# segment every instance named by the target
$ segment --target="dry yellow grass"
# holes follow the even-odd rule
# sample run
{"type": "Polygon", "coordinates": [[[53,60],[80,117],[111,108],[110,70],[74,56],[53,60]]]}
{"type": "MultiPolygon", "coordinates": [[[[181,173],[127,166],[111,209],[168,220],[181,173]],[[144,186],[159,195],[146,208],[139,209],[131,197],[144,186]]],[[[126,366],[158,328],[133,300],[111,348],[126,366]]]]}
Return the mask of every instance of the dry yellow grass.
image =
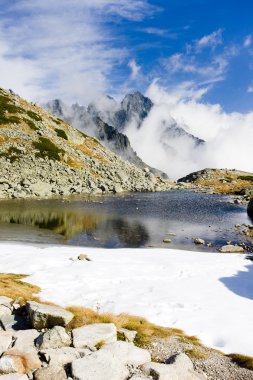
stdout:
{"type": "Polygon", "coordinates": [[[21,280],[27,277],[28,276],[20,274],[0,273],[0,295],[9,297],[13,299],[17,298],[22,297],[23,301],[24,302],[28,300],[32,300],[39,301],[39,298],[33,295],[40,293],[41,289],[39,287],[25,282],[21,280]]]}
{"type": "Polygon", "coordinates": [[[182,330],[176,329],[167,328],[158,326],[151,323],[144,318],[136,316],[131,316],[127,314],[114,315],[110,314],[100,314],[92,310],[84,308],[78,307],[70,307],[66,309],[71,311],[75,316],[71,323],[69,324],[68,329],[72,329],[78,327],[89,324],[100,323],[113,323],[116,325],[117,329],[124,328],[137,331],[137,334],[135,340],[135,344],[139,346],[143,347],[151,343],[152,340],[156,338],[163,338],[165,339],[172,336],[178,336],[187,338],[182,330]]]}
{"type": "Polygon", "coordinates": [[[204,187],[211,187],[215,189],[217,191],[222,194],[233,194],[242,190],[252,185],[252,182],[247,180],[235,179],[234,182],[226,182],[224,183],[216,179],[210,179],[208,180],[198,180],[197,179],[196,184],[204,187]]]}
{"type": "Polygon", "coordinates": [[[195,349],[186,349],[185,352],[192,360],[205,360],[211,357],[210,352],[204,351],[205,350],[195,349]]]}

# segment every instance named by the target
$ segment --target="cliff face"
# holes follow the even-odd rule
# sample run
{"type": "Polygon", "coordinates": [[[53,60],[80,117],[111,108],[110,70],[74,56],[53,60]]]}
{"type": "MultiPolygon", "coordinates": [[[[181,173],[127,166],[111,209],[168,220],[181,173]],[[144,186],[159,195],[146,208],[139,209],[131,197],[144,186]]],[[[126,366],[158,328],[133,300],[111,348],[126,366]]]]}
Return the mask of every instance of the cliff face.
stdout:
{"type": "Polygon", "coordinates": [[[0,89],[0,198],[64,195],[72,194],[132,191],[149,191],[164,190],[170,186],[167,182],[155,177],[148,169],[141,170],[120,158],[114,153],[102,145],[96,139],[85,134],[40,108],[27,102],[11,92],[0,89]]]}

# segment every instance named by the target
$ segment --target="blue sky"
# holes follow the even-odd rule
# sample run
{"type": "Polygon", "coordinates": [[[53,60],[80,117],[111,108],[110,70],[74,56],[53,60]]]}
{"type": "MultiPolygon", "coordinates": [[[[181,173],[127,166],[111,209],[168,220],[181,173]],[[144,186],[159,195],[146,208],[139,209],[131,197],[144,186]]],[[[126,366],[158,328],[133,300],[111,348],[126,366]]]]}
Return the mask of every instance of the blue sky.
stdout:
{"type": "Polygon", "coordinates": [[[0,14],[0,86],[12,88],[23,96],[35,100],[43,100],[59,97],[69,101],[89,102],[102,93],[108,93],[119,97],[128,91],[139,90],[145,92],[154,80],[169,91],[186,84],[191,85],[196,91],[203,90],[202,101],[220,105],[228,112],[247,112],[253,110],[253,2],[249,0],[164,0],[74,0],[70,2],[66,0],[45,1],[35,0],[2,0],[0,14]]]}

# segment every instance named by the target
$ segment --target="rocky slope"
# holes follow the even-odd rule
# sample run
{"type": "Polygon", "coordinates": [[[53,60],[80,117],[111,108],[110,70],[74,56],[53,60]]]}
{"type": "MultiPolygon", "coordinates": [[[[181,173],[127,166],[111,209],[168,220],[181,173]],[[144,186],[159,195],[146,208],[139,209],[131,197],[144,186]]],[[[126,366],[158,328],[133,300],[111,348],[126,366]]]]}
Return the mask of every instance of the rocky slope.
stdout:
{"type": "Polygon", "coordinates": [[[248,198],[253,196],[253,173],[236,170],[222,169],[212,169],[208,168],[190,174],[178,180],[178,183],[187,184],[189,188],[197,186],[199,187],[208,189],[214,192],[228,194],[235,194],[244,196],[248,198]]]}
{"type": "Polygon", "coordinates": [[[96,138],[104,145],[122,158],[122,159],[127,161],[141,169],[149,168],[150,171],[155,175],[163,178],[167,178],[167,175],[159,170],[151,167],[142,161],[133,149],[127,136],[120,132],[120,128],[118,129],[112,125],[110,118],[105,123],[102,112],[98,112],[95,106],[91,105],[86,109],[85,107],[75,104],[70,107],[65,104],[59,99],[55,99],[43,105],[44,108],[58,118],[60,118],[82,131],[96,138]]]}
{"type": "Polygon", "coordinates": [[[126,191],[155,191],[168,189],[170,186],[168,182],[156,177],[147,169],[141,170],[120,158],[93,138],[72,127],[65,122],[54,117],[49,113],[34,105],[27,102],[11,92],[0,89],[0,198],[17,198],[22,197],[64,195],[86,193],[119,192],[126,191]]]}

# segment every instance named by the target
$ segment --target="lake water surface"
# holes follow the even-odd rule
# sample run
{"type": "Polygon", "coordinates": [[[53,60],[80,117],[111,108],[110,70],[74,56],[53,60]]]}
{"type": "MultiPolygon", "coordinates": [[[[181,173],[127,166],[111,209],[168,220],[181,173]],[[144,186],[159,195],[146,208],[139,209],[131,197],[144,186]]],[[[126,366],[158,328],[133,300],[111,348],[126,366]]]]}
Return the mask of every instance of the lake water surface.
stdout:
{"type": "Polygon", "coordinates": [[[200,249],[213,250],[229,241],[236,243],[245,242],[246,238],[235,228],[235,224],[251,224],[252,222],[247,215],[246,206],[236,205],[229,203],[230,198],[226,196],[204,194],[187,191],[171,191],[159,193],[142,193],[95,197],[91,198],[79,197],[65,199],[35,200],[12,200],[0,202],[0,240],[52,244],[50,243],[111,248],[138,247],[147,247],[151,246],[169,248],[196,250],[200,249]],[[208,243],[212,243],[214,247],[197,247],[192,240],[197,237],[202,238],[208,243]],[[168,244],[162,243],[165,238],[171,239],[172,243],[168,244]],[[169,237],[168,233],[177,234],[169,237]]]}

